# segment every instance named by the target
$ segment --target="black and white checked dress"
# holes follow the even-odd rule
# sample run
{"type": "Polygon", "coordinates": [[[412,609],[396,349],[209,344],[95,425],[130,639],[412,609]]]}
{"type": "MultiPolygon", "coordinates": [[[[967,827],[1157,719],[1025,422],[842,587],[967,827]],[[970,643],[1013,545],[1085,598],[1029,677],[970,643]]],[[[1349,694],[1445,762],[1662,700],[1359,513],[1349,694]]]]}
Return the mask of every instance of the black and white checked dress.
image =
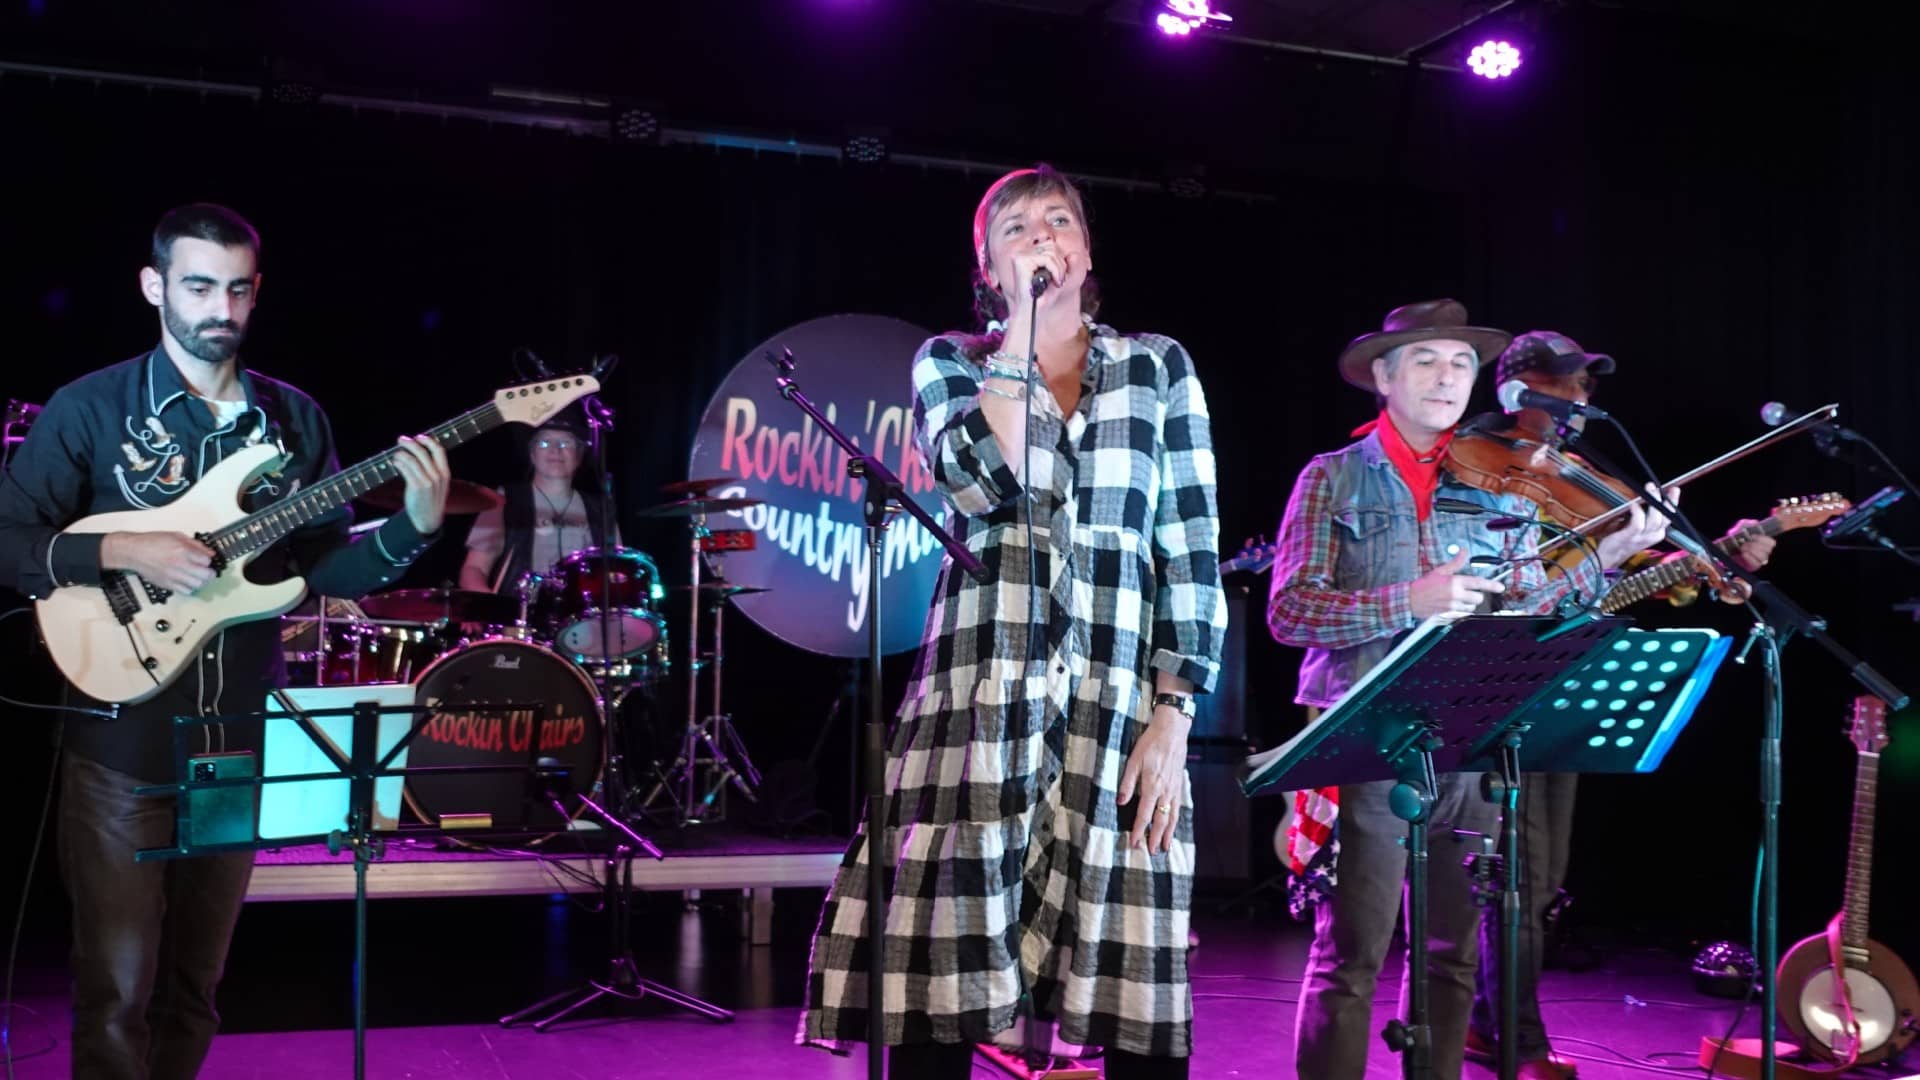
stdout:
{"type": "MultiPolygon", "coordinates": [[[[887,914],[884,1043],[984,1042],[1026,1013],[1057,1018],[1062,1039],[1142,1054],[1184,1056],[1190,1052],[1191,1005],[1185,958],[1194,852],[1191,814],[1182,810],[1170,852],[1152,855],[1126,846],[1136,804],[1115,805],[1128,753],[1149,720],[1156,668],[1212,689],[1227,617],[1219,582],[1215,471],[1205,399],[1184,348],[1170,339],[1094,326],[1080,404],[1068,418],[1044,389],[1036,395],[1030,474],[1037,494],[1033,533],[1046,613],[1042,660],[1028,661],[1028,567],[1019,488],[977,403],[982,369],[964,354],[959,336],[934,337],[922,347],[913,366],[916,437],[959,532],[990,573],[982,583],[947,564],[940,577],[915,671],[889,745],[885,842],[895,868],[887,914]]],[[[864,825],[836,875],[814,941],[800,1042],[839,1050],[868,1038],[866,917],[867,851],[864,825]]]]}

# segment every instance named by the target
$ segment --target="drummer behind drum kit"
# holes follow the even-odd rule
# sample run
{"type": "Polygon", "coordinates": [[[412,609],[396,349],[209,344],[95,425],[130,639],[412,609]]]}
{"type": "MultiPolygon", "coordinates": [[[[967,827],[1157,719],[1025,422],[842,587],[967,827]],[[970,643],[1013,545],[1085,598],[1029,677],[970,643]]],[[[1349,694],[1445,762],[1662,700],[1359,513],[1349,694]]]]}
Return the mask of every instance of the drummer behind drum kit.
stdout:
{"type": "MultiPolygon", "coordinates": [[[[752,533],[729,534],[717,545],[706,514],[756,505],[759,499],[706,497],[723,478],[666,484],[665,493],[684,497],[642,511],[640,516],[689,518],[693,577],[689,603],[688,710],[683,731],[656,742],[669,747],[650,767],[652,786],[643,793],[630,775],[608,776],[624,767],[616,723],[629,693],[662,680],[671,668],[664,605],[666,590],[654,560],[636,549],[616,547],[575,550],[545,573],[530,573],[501,593],[442,588],[391,591],[354,601],[319,596],[282,618],[282,649],[293,688],[413,683],[415,701],[428,707],[450,698],[529,703],[528,714],[507,716],[504,735],[483,717],[435,712],[410,747],[410,767],[517,765],[526,762],[526,740],[517,743],[511,724],[525,724],[540,753],[596,793],[608,786],[628,803],[617,811],[646,813],[681,825],[721,820],[728,786],[751,800],[760,778],[728,717],[720,711],[721,615],[731,597],[760,589],[701,580],[706,552],[751,545],[752,533]],[[698,676],[711,667],[711,712],[701,715],[698,676]],[[699,655],[701,609],[712,612],[711,651],[699,655]]],[[[558,813],[527,801],[522,777],[508,770],[416,775],[405,782],[406,803],[423,821],[443,827],[565,828],[558,813]]],[[[498,492],[456,479],[448,500],[449,514],[476,514],[503,504],[498,492]]],[[[400,509],[398,484],[372,490],[361,501],[388,511],[400,509]]]]}

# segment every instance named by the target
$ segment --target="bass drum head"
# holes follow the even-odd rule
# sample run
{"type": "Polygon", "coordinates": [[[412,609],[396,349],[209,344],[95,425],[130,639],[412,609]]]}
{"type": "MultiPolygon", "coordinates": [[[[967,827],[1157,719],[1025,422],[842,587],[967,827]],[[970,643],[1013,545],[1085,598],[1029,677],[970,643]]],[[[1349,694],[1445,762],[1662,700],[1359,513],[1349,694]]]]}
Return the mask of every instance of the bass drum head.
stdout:
{"type": "Polygon", "coordinates": [[[485,639],[444,655],[424,670],[416,683],[415,703],[433,709],[409,747],[408,767],[511,766],[511,771],[407,776],[404,797],[421,821],[441,826],[448,815],[485,814],[494,829],[548,831],[563,830],[578,807],[569,799],[569,814],[563,816],[531,786],[527,768],[538,758],[553,758],[567,771],[570,789],[591,793],[600,785],[605,736],[596,688],[579,668],[540,645],[508,639],[485,639]],[[462,703],[514,705],[512,710],[482,712],[462,707],[462,703]]]}

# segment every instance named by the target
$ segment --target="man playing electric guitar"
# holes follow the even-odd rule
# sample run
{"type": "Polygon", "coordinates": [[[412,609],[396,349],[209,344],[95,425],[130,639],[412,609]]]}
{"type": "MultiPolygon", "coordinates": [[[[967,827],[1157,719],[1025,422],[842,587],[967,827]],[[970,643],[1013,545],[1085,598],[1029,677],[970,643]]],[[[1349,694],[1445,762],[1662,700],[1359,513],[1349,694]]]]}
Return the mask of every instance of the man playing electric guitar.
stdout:
{"type": "MultiPolygon", "coordinates": [[[[74,522],[99,513],[159,509],[175,501],[220,461],[263,442],[282,447],[281,464],[246,487],[241,506],[256,511],[339,470],[327,416],[310,398],[288,385],[243,369],[237,358],[260,287],[258,234],[241,216],[223,207],[197,203],[167,212],[154,230],[151,264],[140,272],[141,293],[159,312],[161,343],[150,352],[81,377],[54,393],[0,484],[0,582],[39,599],[64,586],[96,586],[132,574],[149,595],[189,595],[218,580],[215,551],[183,532],[62,532],[74,522]]],[[[250,853],[135,863],[134,851],[173,843],[174,799],[134,797],[140,784],[173,781],[172,717],[256,711],[285,676],[276,624],[259,618],[209,635],[191,664],[153,696],[94,716],[72,715],[64,727],[59,855],[72,905],[74,998],[72,1074],[90,1077],[190,1077],[197,1072],[218,1026],[214,993],[253,868],[250,853]]],[[[357,597],[394,580],[438,536],[450,477],[443,448],[431,439],[402,438],[394,460],[406,483],[405,511],[355,541],[345,506],[298,528],[243,568],[256,583],[303,575],[326,596],[357,597]]],[[[259,722],[247,730],[215,724],[193,731],[204,752],[258,750],[259,722]]]]}

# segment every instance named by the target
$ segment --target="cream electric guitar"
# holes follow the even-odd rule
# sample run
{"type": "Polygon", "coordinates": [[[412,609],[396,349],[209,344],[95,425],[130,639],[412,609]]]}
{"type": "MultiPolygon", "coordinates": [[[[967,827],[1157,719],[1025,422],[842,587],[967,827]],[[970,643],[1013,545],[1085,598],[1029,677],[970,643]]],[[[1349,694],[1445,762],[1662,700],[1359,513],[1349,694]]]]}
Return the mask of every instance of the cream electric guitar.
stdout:
{"type": "Polygon", "coordinates": [[[1870,936],[1868,917],[1879,757],[1888,740],[1884,703],[1873,696],[1855,698],[1850,737],[1859,753],[1843,906],[1825,931],[1796,943],[1778,965],[1779,1008],[1783,1022],[1807,1051],[1845,1067],[1879,1062],[1908,1046],[1917,1037],[1916,1010],[1920,1010],[1920,985],[1900,957],[1870,936]]]}
{"type": "MultiPolygon", "coordinates": [[[[240,508],[241,493],[280,463],[280,449],[265,442],[247,447],[208,470],[190,489],[166,507],[92,515],[69,526],[61,535],[121,532],[176,532],[194,536],[215,551],[216,578],[192,594],[177,594],[155,587],[131,572],[107,571],[100,585],[61,586],[36,604],[37,619],[51,655],[64,675],[82,692],[105,703],[140,703],[158,694],[188,667],[209,637],[228,626],[278,616],[296,605],[307,590],[301,577],[263,586],[246,580],[243,570],[251,559],[289,533],[399,475],[391,449],[333,475],[250,515],[240,508]]],[[[499,390],[491,401],[427,433],[448,450],[506,422],[536,425],[568,404],[599,389],[593,375],[573,375],[499,390]]]]}

